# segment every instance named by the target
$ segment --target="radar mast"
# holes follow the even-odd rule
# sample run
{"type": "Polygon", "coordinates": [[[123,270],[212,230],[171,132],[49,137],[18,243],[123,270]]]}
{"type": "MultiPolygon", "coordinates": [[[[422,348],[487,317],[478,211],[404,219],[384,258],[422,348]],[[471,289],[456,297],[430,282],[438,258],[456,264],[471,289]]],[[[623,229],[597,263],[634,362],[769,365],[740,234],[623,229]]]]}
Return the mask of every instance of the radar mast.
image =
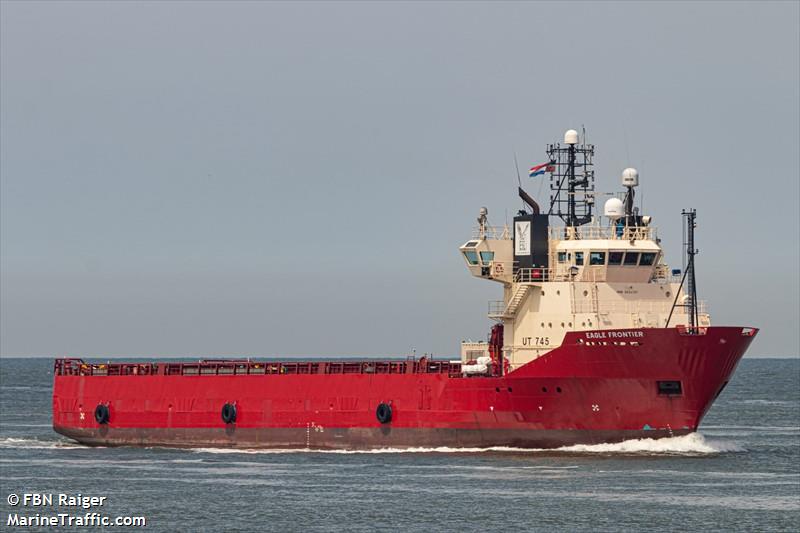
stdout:
{"type": "Polygon", "coordinates": [[[564,137],[564,146],[558,143],[548,145],[547,152],[550,159],[551,174],[550,181],[551,192],[549,214],[559,216],[568,227],[576,227],[589,223],[592,219],[592,211],[595,199],[594,188],[594,172],[593,167],[594,145],[585,143],[585,131],[581,143],[576,130],[568,130],[564,137]]]}

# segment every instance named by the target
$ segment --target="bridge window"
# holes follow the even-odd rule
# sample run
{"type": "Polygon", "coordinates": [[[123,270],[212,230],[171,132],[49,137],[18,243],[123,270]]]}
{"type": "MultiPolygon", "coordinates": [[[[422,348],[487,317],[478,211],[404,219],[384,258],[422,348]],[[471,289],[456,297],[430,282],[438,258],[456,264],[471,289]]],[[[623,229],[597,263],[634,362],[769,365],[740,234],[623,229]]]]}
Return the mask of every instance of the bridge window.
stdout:
{"type": "Polygon", "coordinates": [[[476,252],[474,251],[466,251],[465,250],[464,255],[470,265],[477,265],[478,263],[478,257],[476,252]]]}
{"type": "Polygon", "coordinates": [[[590,265],[605,265],[605,252],[590,252],[590,265]]]}
{"type": "Polygon", "coordinates": [[[610,266],[621,265],[623,260],[624,252],[620,251],[610,251],[609,256],[608,265],[610,266]]]}
{"type": "Polygon", "coordinates": [[[624,266],[636,266],[638,262],[639,258],[639,252],[627,252],[624,259],[624,266]]]}
{"type": "Polygon", "coordinates": [[[641,256],[639,264],[641,266],[649,266],[653,265],[656,257],[656,253],[648,252],[644,252],[646,253],[641,253],[641,256]]]}
{"type": "Polygon", "coordinates": [[[481,251],[480,254],[481,262],[486,265],[487,265],[493,261],[494,256],[494,252],[492,251],[481,251]]]}
{"type": "Polygon", "coordinates": [[[557,256],[558,258],[558,262],[561,263],[565,263],[567,259],[567,255],[566,252],[558,252],[557,256]]]}
{"type": "Polygon", "coordinates": [[[584,252],[575,252],[575,265],[579,266],[583,266],[584,264],[584,252]]]}

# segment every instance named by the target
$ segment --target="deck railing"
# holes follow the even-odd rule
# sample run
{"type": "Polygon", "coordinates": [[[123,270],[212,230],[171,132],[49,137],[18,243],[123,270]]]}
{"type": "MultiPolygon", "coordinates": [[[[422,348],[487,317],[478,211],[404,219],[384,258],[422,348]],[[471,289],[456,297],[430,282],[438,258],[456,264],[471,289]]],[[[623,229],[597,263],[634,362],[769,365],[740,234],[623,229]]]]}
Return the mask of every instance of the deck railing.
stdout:
{"type": "Polygon", "coordinates": [[[451,376],[461,376],[461,362],[431,359],[424,357],[419,359],[393,360],[337,361],[292,361],[202,360],[197,362],[89,363],[77,358],[56,359],[54,366],[54,375],[65,376],[139,376],[158,375],[179,376],[234,375],[279,375],[356,374],[447,374],[451,376]]]}
{"type": "Polygon", "coordinates": [[[605,226],[586,225],[577,227],[555,226],[549,227],[549,236],[551,240],[657,240],[657,231],[655,227],[647,226],[631,226],[618,228],[614,226],[605,226]]]}
{"type": "Polygon", "coordinates": [[[534,268],[518,268],[514,277],[514,281],[518,283],[530,283],[550,281],[557,281],[554,277],[554,269],[546,268],[532,267],[534,268]]]}
{"type": "MultiPolygon", "coordinates": [[[[549,238],[555,240],[573,240],[578,239],[587,240],[657,240],[657,231],[655,227],[647,226],[631,226],[619,228],[611,226],[584,225],[575,227],[559,226],[549,226],[549,238]]],[[[485,239],[508,240],[513,238],[512,231],[509,226],[475,226],[472,232],[472,239],[485,239]]]]}
{"type": "Polygon", "coordinates": [[[512,238],[512,233],[509,226],[490,226],[477,226],[473,228],[472,237],[474,239],[480,239],[511,240],[512,238]]]}

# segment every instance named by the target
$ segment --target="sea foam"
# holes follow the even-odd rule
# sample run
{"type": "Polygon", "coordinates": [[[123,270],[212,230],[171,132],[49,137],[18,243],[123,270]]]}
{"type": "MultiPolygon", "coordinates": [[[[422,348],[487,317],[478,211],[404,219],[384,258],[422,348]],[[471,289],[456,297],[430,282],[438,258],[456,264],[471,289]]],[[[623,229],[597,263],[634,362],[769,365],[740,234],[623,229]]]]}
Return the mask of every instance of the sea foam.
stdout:
{"type": "Polygon", "coordinates": [[[191,450],[196,453],[223,454],[274,454],[297,453],[342,454],[390,454],[413,453],[442,453],[453,454],[494,452],[499,453],[530,454],[609,454],[632,455],[705,455],[742,452],[747,451],[735,443],[723,441],[709,441],[701,433],[692,433],[684,436],[656,439],[649,438],[628,440],[617,443],[610,443],[568,446],[550,449],[506,447],[502,446],[461,448],[443,447],[382,448],[366,450],[324,450],[301,448],[295,449],[195,448],[191,450]]]}

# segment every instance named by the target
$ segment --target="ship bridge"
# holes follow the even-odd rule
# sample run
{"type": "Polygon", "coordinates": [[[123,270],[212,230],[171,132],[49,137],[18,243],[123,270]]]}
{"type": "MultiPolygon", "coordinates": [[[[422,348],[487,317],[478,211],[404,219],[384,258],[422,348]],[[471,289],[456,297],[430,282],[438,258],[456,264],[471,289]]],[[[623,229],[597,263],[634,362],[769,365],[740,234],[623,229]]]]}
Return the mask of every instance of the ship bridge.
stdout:
{"type": "Polygon", "coordinates": [[[460,250],[469,270],[474,276],[506,284],[517,283],[538,283],[550,281],[616,281],[647,282],[654,279],[667,277],[668,273],[665,265],[661,263],[662,251],[658,240],[656,228],[648,226],[618,228],[613,226],[590,225],[577,228],[559,227],[549,227],[546,264],[522,267],[519,261],[514,259],[512,234],[508,227],[477,227],[471,239],[461,246],[460,250]]]}

